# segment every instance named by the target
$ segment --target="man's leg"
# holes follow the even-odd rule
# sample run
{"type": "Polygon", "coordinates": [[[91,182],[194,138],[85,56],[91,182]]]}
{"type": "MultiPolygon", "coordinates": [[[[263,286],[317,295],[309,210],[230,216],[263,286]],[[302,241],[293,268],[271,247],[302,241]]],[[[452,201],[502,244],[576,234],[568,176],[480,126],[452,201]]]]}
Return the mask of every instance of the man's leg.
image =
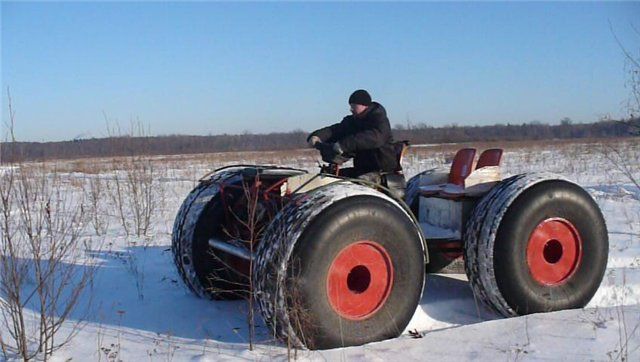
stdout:
{"type": "Polygon", "coordinates": [[[339,175],[344,177],[353,178],[357,178],[371,182],[379,184],[381,183],[381,179],[380,172],[375,171],[362,174],[356,171],[353,167],[346,168],[340,169],[339,175]]]}
{"type": "Polygon", "coordinates": [[[347,167],[345,168],[340,168],[339,171],[339,176],[351,178],[357,178],[359,175],[355,170],[353,167],[347,167]]]}
{"type": "Polygon", "coordinates": [[[406,181],[403,174],[399,173],[390,173],[383,176],[384,180],[383,185],[385,185],[396,197],[400,199],[404,199],[406,188],[406,181]]]}

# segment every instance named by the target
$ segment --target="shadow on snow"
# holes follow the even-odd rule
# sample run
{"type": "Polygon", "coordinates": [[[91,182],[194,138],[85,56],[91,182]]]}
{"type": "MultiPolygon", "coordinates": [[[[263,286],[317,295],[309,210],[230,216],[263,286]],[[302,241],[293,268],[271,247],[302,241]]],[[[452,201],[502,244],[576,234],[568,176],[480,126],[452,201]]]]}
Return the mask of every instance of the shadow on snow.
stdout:
{"type": "MultiPolygon", "coordinates": [[[[172,253],[168,246],[136,247],[120,251],[103,251],[92,255],[102,262],[96,270],[93,290],[87,290],[80,303],[69,319],[82,319],[92,324],[113,328],[124,328],[188,339],[206,339],[218,342],[243,344],[249,342],[248,321],[248,303],[244,301],[214,301],[198,298],[183,283],[174,266],[172,253]]],[[[419,330],[434,330],[465,325],[500,318],[476,303],[466,280],[458,275],[453,276],[430,274],[416,314],[424,313],[431,322],[415,327],[419,330]]],[[[255,313],[255,342],[273,344],[273,340],[259,313],[255,313]]],[[[35,305],[28,305],[32,310],[36,310],[35,305]]]]}

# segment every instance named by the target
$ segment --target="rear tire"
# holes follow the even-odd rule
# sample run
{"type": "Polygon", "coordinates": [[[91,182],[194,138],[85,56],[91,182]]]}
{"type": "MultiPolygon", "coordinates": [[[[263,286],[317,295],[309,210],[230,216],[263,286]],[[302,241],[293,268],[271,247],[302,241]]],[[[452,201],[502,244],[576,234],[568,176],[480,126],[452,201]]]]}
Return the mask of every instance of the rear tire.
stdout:
{"type": "Polygon", "coordinates": [[[340,184],[316,190],[291,201],[271,225],[258,249],[253,277],[258,303],[268,325],[272,327],[277,336],[295,345],[304,345],[311,349],[324,349],[356,345],[396,337],[401,333],[413,315],[421,297],[424,284],[424,248],[419,230],[407,213],[392,199],[368,188],[352,184],[340,184]]]}
{"type": "Polygon", "coordinates": [[[577,185],[548,174],[526,174],[514,176],[505,180],[484,197],[475,209],[465,231],[465,267],[473,290],[477,297],[501,314],[511,316],[583,307],[588,303],[598,289],[606,268],[608,253],[608,236],[604,219],[596,203],[586,191],[577,185]]]}
{"type": "Polygon", "coordinates": [[[225,236],[221,229],[221,225],[223,221],[223,211],[220,199],[220,184],[226,182],[239,175],[238,171],[225,171],[214,174],[210,179],[201,182],[185,199],[175,219],[172,237],[172,249],[174,256],[174,262],[180,275],[187,286],[198,296],[218,300],[230,300],[247,298],[249,279],[228,267],[238,261],[227,255],[208,246],[208,240],[214,236],[224,241],[225,236]]]}

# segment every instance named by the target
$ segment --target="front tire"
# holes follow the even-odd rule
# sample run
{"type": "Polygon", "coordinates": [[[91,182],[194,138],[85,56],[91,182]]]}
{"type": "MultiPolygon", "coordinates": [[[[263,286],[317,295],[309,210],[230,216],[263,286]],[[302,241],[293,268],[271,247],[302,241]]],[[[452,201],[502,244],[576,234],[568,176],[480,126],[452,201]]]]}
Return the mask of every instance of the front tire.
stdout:
{"type": "Polygon", "coordinates": [[[268,325],[272,327],[278,336],[295,344],[303,344],[311,349],[323,349],[357,345],[396,337],[402,332],[413,315],[421,297],[424,284],[424,249],[419,231],[409,216],[396,202],[386,196],[365,187],[352,184],[343,184],[318,190],[291,202],[274,221],[259,248],[253,277],[258,303],[268,325]],[[345,197],[345,191],[352,194],[345,197]]]}

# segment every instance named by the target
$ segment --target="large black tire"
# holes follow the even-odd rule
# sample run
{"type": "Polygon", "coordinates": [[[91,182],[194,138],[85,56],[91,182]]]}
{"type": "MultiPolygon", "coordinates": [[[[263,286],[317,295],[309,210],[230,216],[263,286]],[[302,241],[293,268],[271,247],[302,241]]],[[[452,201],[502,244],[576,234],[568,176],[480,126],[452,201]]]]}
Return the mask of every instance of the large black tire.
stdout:
{"type": "Polygon", "coordinates": [[[349,183],[339,183],[318,189],[294,199],[284,208],[269,227],[261,244],[258,248],[252,276],[256,300],[267,324],[276,336],[294,345],[315,349],[323,349],[355,345],[396,337],[401,334],[415,312],[424,287],[425,250],[420,230],[407,213],[396,201],[381,193],[366,187],[349,183]],[[371,264],[360,260],[361,252],[370,253],[373,257],[371,264]],[[345,307],[344,302],[363,302],[358,308],[345,307]]]}
{"type": "Polygon", "coordinates": [[[475,208],[465,230],[465,269],[476,297],[504,316],[511,316],[583,307],[588,303],[598,289],[606,268],[608,253],[608,235],[603,215],[595,202],[587,192],[579,186],[555,175],[542,173],[516,175],[503,181],[487,194],[475,208]]]}
{"type": "MultiPolygon", "coordinates": [[[[407,184],[405,196],[405,202],[409,207],[417,219],[419,219],[419,195],[418,190],[422,180],[426,178],[433,178],[441,170],[435,169],[431,169],[422,172],[414,176],[407,181],[407,184]]],[[[426,268],[426,273],[440,273],[445,272],[449,269],[448,267],[457,259],[449,257],[439,249],[429,248],[428,251],[429,259],[426,268]]],[[[442,175],[438,175],[440,180],[432,180],[432,183],[446,182],[446,179],[442,179],[442,175]]],[[[458,267],[455,272],[460,272],[458,267]]],[[[430,236],[426,235],[427,239],[430,236]]]]}
{"type": "Polygon", "coordinates": [[[229,300],[246,298],[249,280],[229,267],[230,261],[226,255],[211,248],[208,244],[208,240],[214,236],[220,239],[226,239],[221,227],[223,212],[220,202],[220,184],[230,182],[234,178],[240,181],[240,169],[230,169],[213,174],[210,179],[203,181],[195,188],[191,192],[184,201],[175,219],[172,237],[172,249],[174,257],[174,261],[180,275],[187,286],[198,296],[218,300],[229,300]]]}

